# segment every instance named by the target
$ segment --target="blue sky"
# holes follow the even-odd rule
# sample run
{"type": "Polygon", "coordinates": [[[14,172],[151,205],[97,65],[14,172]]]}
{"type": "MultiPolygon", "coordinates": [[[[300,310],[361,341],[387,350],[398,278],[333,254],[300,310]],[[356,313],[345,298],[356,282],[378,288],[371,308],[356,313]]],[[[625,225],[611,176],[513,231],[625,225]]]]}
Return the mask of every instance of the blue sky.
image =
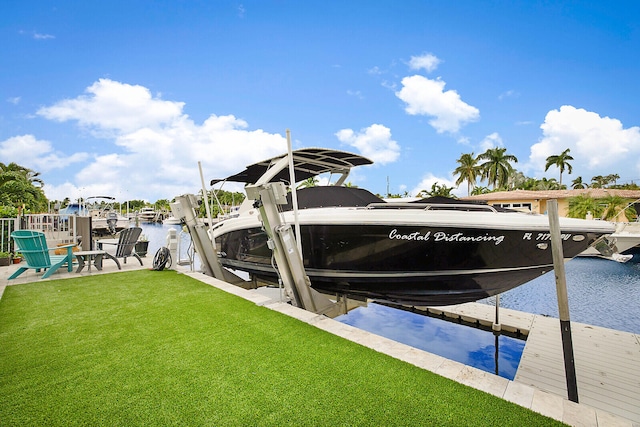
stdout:
{"type": "MultiPolygon", "coordinates": [[[[566,1],[285,1],[116,1],[103,2],[4,0],[0,7],[0,163],[16,162],[41,173],[49,199],[112,195],[119,200],[144,199],[151,201],[200,190],[199,161],[206,180],[227,176],[254,162],[286,152],[285,129],[291,129],[294,148],[327,147],[360,153],[375,161],[375,165],[354,170],[350,182],[378,193],[416,193],[436,182],[453,186],[456,161],[464,152],[478,154],[491,147],[504,147],[520,161],[514,166],[528,176],[558,178],[556,167],[544,172],[545,158],[571,149],[573,173],[562,177],[565,184],[579,176],[589,183],[592,176],[618,173],[620,183],[640,180],[640,3],[635,1],[590,2],[566,1]]],[[[455,194],[467,195],[465,184],[455,194]]]]}

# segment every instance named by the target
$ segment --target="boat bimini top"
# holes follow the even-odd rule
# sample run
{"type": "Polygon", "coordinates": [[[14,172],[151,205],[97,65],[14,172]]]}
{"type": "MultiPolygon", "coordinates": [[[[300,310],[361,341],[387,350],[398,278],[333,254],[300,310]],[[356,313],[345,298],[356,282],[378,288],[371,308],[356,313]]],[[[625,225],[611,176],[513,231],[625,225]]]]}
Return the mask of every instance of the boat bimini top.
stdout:
{"type": "MultiPolygon", "coordinates": [[[[368,158],[352,153],[336,150],[317,148],[306,148],[292,151],[296,182],[302,181],[325,173],[342,174],[341,178],[334,185],[342,185],[352,167],[373,164],[368,158]]],[[[288,158],[286,153],[251,165],[241,172],[223,179],[212,179],[210,185],[225,181],[240,182],[250,184],[254,183],[279,182],[290,184],[290,177],[288,169],[288,158]]]]}

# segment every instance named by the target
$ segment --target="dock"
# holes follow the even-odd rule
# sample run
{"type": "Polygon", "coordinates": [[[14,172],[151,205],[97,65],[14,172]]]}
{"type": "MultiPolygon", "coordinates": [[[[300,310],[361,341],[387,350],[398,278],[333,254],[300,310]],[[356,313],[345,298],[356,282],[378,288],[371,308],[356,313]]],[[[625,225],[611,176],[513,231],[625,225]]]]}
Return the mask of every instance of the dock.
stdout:
{"type": "MultiPolygon", "coordinates": [[[[636,423],[640,423],[640,335],[580,323],[572,322],[571,327],[578,388],[579,402],[593,408],[607,411],[636,423]]],[[[566,398],[567,390],[564,367],[564,361],[559,320],[555,318],[500,308],[499,315],[502,330],[521,334],[527,336],[526,344],[513,382],[533,387],[536,389],[566,398]]],[[[495,308],[489,305],[476,303],[468,303],[455,306],[437,307],[429,307],[423,308],[433,314],[485,326],[492,326],[495,316],[495,308]]]]}
{"type": "MultiPolygon", "coordinates": [[[[517,372],[513,381],[353,327],[324,316],[300,309],[280,300],[278,291],[266,295],[259,290],[246,290],[184,267],[177,267],[180,272],[202,282],[315,326],[326,331],[463,384],[478,389],[573,426],[624,426],[631,427],[640,425],[640,335],[572,322],[572,329],[579,398],[579,403],[570,402],[567,398],[559,319],[501,308],[499,317],[502,330],[527,336],[527,340],[517,372]]],[[[491,327],[495,317],[495,307],[478,303],[468,303],[455,306],[423,308],[435,315],[491,327]]],[[[41,274],[30,271],[11,281],[6,280],[16,267],[0,268],[0,299],[6,286],[38,281],[41,274]]],[[[46,280],[51,280],[114,272],[119,271],[114,263],[105,263],[101,271],[70,273],[62,269],[46,280]]],[[[151,259],[146,258],[143,268],[137,263],[124,264],[122,272],[151,267],[151,259]]]]}

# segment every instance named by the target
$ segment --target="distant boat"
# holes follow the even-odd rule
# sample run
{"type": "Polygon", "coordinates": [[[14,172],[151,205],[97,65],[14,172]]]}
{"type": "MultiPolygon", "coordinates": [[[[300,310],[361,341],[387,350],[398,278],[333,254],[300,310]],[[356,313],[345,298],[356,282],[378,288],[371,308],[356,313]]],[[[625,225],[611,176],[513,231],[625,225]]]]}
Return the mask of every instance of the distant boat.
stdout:
{"type": "Polygon", "coordinates": [[[74,215],[86,217],[91,217],[91,225],[93,234],[97,236],[102,236],[113,235],[129,226],[129,219],[119,214],[113,207],[115,201],[115,197],[105,196],[92,196],[80,201],[70,203],[64,208],[60,209],[59,215],[74,215]]]}
{"type": "Polygon", "coordinates": [[[168,225],[172,225],[179,224],[181,223],[180,219],[177,218],[173,216],[169,216],[162,221],[162,224],[168,225]]]}
{"type": "Polygon", "coordinates": [[[144,222],[156,222],[157,220],[157,212],[152,208],[148,207],[144,207],[139,210],[136,216],[139,221],[144,222]]]}

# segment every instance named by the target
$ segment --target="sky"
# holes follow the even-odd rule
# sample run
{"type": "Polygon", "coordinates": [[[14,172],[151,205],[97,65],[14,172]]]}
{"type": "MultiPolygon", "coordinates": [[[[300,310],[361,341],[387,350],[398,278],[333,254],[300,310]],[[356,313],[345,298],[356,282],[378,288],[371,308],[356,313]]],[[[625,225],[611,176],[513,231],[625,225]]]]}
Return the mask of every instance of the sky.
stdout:
{"type": "MultiPolygon", "coordinates": [[[[570,148],[572,175],[563,174],[565,185],[580,176],[587,183],[596,175],[619,174],[618,183],[640,182],[640,1],[376,1],[339,1],[113,0],[106,2],[3,0],[0,11],[0,163],[14,162],[38,172],[50,200],[109,195],[120,201],[139,199],[151,202],[201,190],[199,164],[206,182],[234,174],[249,164],[287,152],[286,130],[290,129],[293,148],[322,147],[358,153],[375,161],[373,165],[354,169],[348,181],[377,194],[414,194],[435,184],[456,187],[453,172],[462,153],[478,154],[499,146],[519,159],[513,166],[528,177],[560,179],[556,166],[545,172],[546,158],[570,148]]],[[[468,188],[463,183],[453,194],[465,196],[468,188]]],[[[225,190],[242,190],[227,183],[225,190]]]]}

